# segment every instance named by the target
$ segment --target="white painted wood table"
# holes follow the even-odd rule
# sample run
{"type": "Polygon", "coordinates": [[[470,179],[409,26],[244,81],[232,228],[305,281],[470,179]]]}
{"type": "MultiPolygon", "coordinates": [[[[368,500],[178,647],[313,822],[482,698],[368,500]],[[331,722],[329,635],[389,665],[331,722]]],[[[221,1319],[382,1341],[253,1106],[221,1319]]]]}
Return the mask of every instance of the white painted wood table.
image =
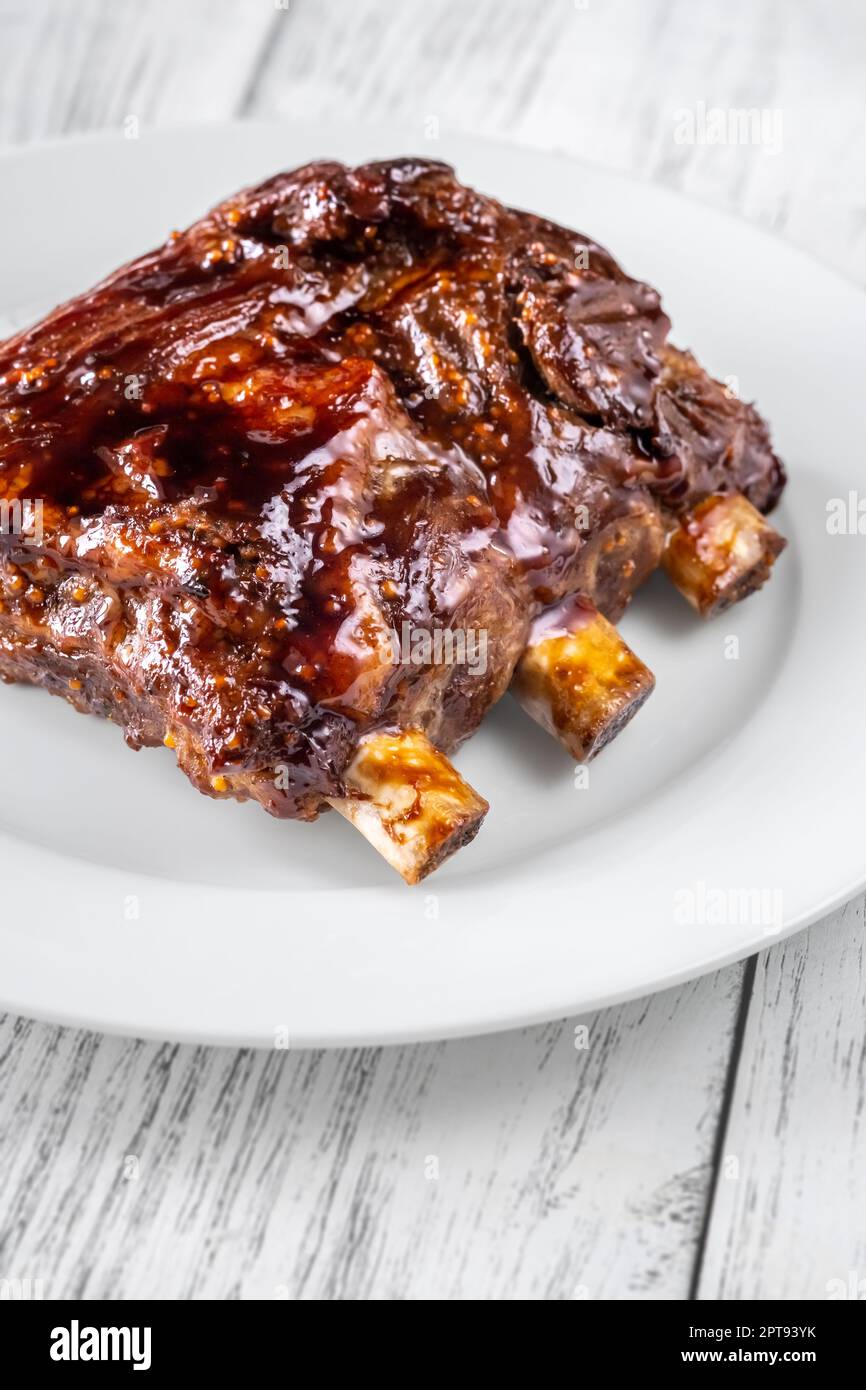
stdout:
{"type": "MultiPolygon", "coordinates": [[[[7,1018],[0,1023],[0,1278],[41,1279],[45,1297],[252,1298],[820,1298],[866,1268],[866,1077],[863,901],[751,960],[659,995],[587,1018],[588,1047],[575,1047],[575,1020],[474,1041],[326,1054],[255,1053],[118,1040],[7,1018]]],[[[863,158],[866,12],[857,0],[828,7],[817,0],[478,0],[183,0],[1,0],[0,141],[16,142],[90,129],[236,116],[403,118],[423,137],[429,122],[569,152],[677,188],[773,229],[861,283],[866,282],[866,163],[863,158]],[[682,145],[672,140],[673,111],[698,103],[783,110],[783,151],[682,145]]]]}

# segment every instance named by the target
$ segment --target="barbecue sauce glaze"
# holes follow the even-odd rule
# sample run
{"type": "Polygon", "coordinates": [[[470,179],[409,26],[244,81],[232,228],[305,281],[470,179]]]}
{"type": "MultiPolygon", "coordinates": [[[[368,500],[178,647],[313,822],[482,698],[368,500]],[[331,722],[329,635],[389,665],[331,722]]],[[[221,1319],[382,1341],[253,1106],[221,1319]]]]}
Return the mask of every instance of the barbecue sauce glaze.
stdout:
{"type": "Polygon", "coordinates": [[[359,735],[379,722],[416,723],[447,749],[469,734],[507,685],[535,612],[572,591],[585,593],[613,620],[658,561],[668,517],[708,494],[740,489],[762,510],[773,506],[785,479],[760,418],[666,342],[669,324],[654,290],[627,277],[596,243],[464,188],[445,164],[403,159],[352,170],[331,162],[311,165],[246,191],[0,348],[0,499],[40,502],[42,537],[0,535],[0,670],[7,678],[37,680],[79,705],[120,720],[132,745],[166,740],[198,786],[213,794],[254,795],[276,814],[315,816],[323,796],[336,794],[359,735]],[[390,636],[404,625],[484,629],[489,639],[488,670],[414,668],[394,659],[390,636]]]}

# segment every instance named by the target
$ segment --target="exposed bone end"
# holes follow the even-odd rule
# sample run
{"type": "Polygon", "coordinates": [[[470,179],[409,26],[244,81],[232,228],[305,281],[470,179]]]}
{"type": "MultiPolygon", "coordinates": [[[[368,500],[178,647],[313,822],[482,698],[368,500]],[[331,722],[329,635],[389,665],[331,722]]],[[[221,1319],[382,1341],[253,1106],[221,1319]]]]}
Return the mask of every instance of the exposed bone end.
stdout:
{"type": "Polygon", "coordinates": [[[532,626],[529,642],[515,672],[512,690],[523,707],[540,725],[560,740],[577,762],[591,760],[628,723],[654,689],[654,676],[622,639],[614,626],[586,599],[573,597],[540,615],[532,626]]]}
{"type": "Polygon", "coordinates": [[[761,587],[768,580],[773,563],[787,543],[742,493],[709,496],[683,517],[668,536],[662,559],[663,566],[677,588],[704,618],[714,616],[761,587]]]}
{"type": "Polygon", "coordinates": [[[374,732],[362,741],[343,779],[352,794],[342,798],[329,798],[329,804],[353,824],[410,885],[419,882],[475,836],[490,806],[470,787],[420,730],[408,730],[374,732]]]}

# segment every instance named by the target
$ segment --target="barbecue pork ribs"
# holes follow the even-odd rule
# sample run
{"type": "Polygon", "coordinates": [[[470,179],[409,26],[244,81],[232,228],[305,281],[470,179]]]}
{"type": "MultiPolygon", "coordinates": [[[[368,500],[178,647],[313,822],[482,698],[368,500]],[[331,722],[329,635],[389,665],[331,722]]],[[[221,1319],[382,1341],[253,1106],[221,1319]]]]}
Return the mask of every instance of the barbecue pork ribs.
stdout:
{"type": "Polygon", "coordinates": [[[120,724],[130,746],[169,744],[192,783],[209,796],[256,799],[274,815],[310,819],[331,805],[348,817],[412,883],[474,834],[487,807],[447,760],[508,688],[578,759],[593,756],[652,690],[652,677],[612,627],[636,588],[661,563],[700,613],[713,613],[762,584],[784,542],[761,516],[777,502],[785,477],[760,417],[668,342],[669,324],[654,290],[628,277],[596,242],[465,188],[442,163],[406,158],[353,169],[319,162],[247,190],[0,347],[0,676],[33,683],[120,724]],[[451,638],[447,660],[433,638],[451,638]]]}

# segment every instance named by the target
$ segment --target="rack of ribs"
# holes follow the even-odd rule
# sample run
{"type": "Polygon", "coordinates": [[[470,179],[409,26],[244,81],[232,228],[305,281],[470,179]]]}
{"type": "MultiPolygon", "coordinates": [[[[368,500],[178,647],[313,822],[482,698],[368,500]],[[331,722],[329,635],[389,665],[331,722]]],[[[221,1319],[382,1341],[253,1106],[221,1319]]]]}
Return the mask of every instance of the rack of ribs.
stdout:
{"type": "Polygon", "coordinates": [[[275,816],[313,819],[331,806],[347,817],[409,882],[416,882],[476,833],[488,805],[455,771],[448,758],[507,690],[580,761],[596,755],[652,691],[654,678],[613,626],[638,586],[660,565],[701,615],[710,616],[762,585],[784,542],[765,519],[785,480],[762,419],[668,342],[669,323],[655,291],[627,276],[596,242],[463,187],[446,164],[406,158],[354,168],[317,162],[243,192],[0,347],[0,676],[38,685],[120,725],[131,747],[166,743],[195,787],[212,797],[254,799],[275,816]],[[13,523],[37,509],[39,527],[13,523]]]}

